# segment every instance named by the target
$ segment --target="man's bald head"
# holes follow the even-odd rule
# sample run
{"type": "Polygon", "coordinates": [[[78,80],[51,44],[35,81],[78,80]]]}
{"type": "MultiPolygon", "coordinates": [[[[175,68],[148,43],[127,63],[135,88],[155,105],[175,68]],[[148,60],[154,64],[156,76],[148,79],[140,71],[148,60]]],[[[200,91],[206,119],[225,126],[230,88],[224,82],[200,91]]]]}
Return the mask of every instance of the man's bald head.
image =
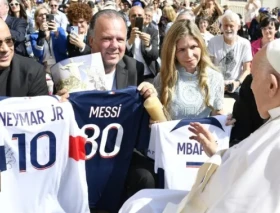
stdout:
{"type": "Polygon", "coordinates": [[[134,6],[130,9],[129,14],[129,16],[132,12],[137,11],[142,11],[142,13],[144,13],[144,9],[140,6],[134,6]]]}
{"type": "Polygon", "coordinates": [[[14,43],[9,29],[5,22],[1,19],[0,20],[0,60],[0,70],[3,70],[10,66],[10,64],[14,55],[14,43]]]}
{"type": "Polygon", "coordinates": [[[268,111],[272,109],[280,106],[280,60],[279,62],[280,54],[280,39],[279,41],[273,42],[266,46],[261,49],[254,57],[252,63],[252,67],[251,72],[253,77],[253,81],[251,87],[254,94],[258,110],[261,117],[265,119],[269,118],[269,114],[268,111]]]}
{"type": "Polygon", "coordinates": [[[5,30],[9,32],[10,34],[9,28],[6,23],[3,19],[0,19],[0,29],[1,31],[0,32],[4,32],[2,31],[5,30]]]}
{"type": "Polygon", "coordinates": [[[143,17],[144,19],[144,9],[142,7],[138,6],[134,6],[130,9],[129,14],[129,19],[131,23],[131,27],[134,27],[135,25],[135,21],[136,17],[143,17]]]}

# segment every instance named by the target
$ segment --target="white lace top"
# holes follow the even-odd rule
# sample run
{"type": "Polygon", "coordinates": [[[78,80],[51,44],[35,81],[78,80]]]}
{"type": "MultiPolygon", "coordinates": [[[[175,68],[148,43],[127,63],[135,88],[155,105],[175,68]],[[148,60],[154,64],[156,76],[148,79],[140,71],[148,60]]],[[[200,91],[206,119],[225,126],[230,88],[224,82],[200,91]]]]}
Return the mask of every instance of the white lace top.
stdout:
{"type": "MultiPolygon", "coordinates": [[[[168,111],[172,119],[172,120],[176,120],[186,118],[190,119],[199,118],[204,118],[209,116],[211,112],[211,108],[206,106],[204,102],[204,98],[199,87],[198,80],[198,73],[197,71],[193,74],[186,72],[184,68],[180,67],[177,72],[178,72],[178,79],[175,86],[170,104],[168,111]]],[[[224,82],[222,74],[212,69],[208,68],[206,71],[207,74],[210,99],[210,105],[216,110],[223,110],[224,86],[224,82]]],[[[154,80],[154,85],[159,95],[161,94],[161,85],[160,74],[158,74],[154,80]]]]}

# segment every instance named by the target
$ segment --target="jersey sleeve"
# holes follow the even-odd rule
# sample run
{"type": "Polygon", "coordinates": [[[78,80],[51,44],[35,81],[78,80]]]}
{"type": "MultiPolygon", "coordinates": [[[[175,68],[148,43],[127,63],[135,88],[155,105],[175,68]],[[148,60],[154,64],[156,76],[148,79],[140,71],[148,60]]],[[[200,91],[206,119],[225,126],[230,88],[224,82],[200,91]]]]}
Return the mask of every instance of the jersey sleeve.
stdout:
{"type": "Polygon", "coordinates": [[[69,129],[69,156],[67,164],[65,169],[62,175],[58,198],[61,205],[65,212],[78,213],[89,213],[88,196],[86,179],[85,168],[85,149],[86,137],[79,128],[76,122],[74,116],[74,112],[71,106],[72,113],[71,111],[71,119],[69,129]]]}
{"type": "Polygon", "coordinates": [[[137,145],[136,143],[136,148],[137,150],[146,152],[147,148],[148,150],[150,134],[149,121],[149,116],[146,110],[144,109],[143,108],[143,113],[140,121],[141,125],[139,125],[138,140],[137,145]]]}

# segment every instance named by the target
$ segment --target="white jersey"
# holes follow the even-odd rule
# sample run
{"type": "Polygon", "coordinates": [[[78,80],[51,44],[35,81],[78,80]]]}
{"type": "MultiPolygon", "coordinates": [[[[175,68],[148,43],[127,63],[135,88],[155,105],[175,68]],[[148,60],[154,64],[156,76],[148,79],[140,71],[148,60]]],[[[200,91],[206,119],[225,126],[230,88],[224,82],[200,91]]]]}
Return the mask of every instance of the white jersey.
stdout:
{"type": "Polygon", "coordinates": [[[22,98],[7,98],[0,101],[0,125],[4,126],[8,134],[9,140],[4,140],[6,166],[6,170],[1,172],[0,212],[12,213],[89,213],[84,159],[85,157],[85,136],[80,130],[76,124],[72,107],[69,102],[60,103],[55,97],[49,96],[40,96],[42,97],[22,98]]]}
{"type": "Polygon", "coordinates": [[[155,159],[155,172],[158,172],[159,169],[163,169],[164,173],[164,188],[169,189],[190,190],[195,180],[197,172],[200,166],[209,159],[205,153],[201,144],[189,139],[189,137],[193,135],[188,129],[190,122],[199,122],[209,129],[209,131],[213,134],[217,141],[220,149],[227,149],[229,146],[229,139],[231,130],[231,126],[225,126],[227,116],[221,115],[220,116],[210,117],[204,119],[192,120],[184,119],[160,123],[153,125],[151,135],[148,156],[155,159]]]}

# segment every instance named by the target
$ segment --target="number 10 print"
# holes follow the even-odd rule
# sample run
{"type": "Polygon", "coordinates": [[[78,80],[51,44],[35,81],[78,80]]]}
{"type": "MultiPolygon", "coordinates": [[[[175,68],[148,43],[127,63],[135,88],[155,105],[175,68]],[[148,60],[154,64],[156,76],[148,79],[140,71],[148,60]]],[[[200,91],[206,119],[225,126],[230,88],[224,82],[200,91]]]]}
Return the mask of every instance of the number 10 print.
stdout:
{"type": "Polygon", "coordinates": [[[50,167],[55,163],[56,159],[56,139],[55,134],[49,131],[39,132],[36,136],[34,136],[30,142],[30,153],[27,153],[26,152],[26,135],[24,134],[13,134],[12,139],[18,141],[19,157],[19,168],[20,172],[26,172],[26,154],[30,154],[31,164],[35,169],[41,170],[46,169],[50,167]],[[37,154],[37,148],[39,139],[44,137],[48,137],[49,141],[49,160],[46,164],[42,165],[38,163],[37,154]]]}

